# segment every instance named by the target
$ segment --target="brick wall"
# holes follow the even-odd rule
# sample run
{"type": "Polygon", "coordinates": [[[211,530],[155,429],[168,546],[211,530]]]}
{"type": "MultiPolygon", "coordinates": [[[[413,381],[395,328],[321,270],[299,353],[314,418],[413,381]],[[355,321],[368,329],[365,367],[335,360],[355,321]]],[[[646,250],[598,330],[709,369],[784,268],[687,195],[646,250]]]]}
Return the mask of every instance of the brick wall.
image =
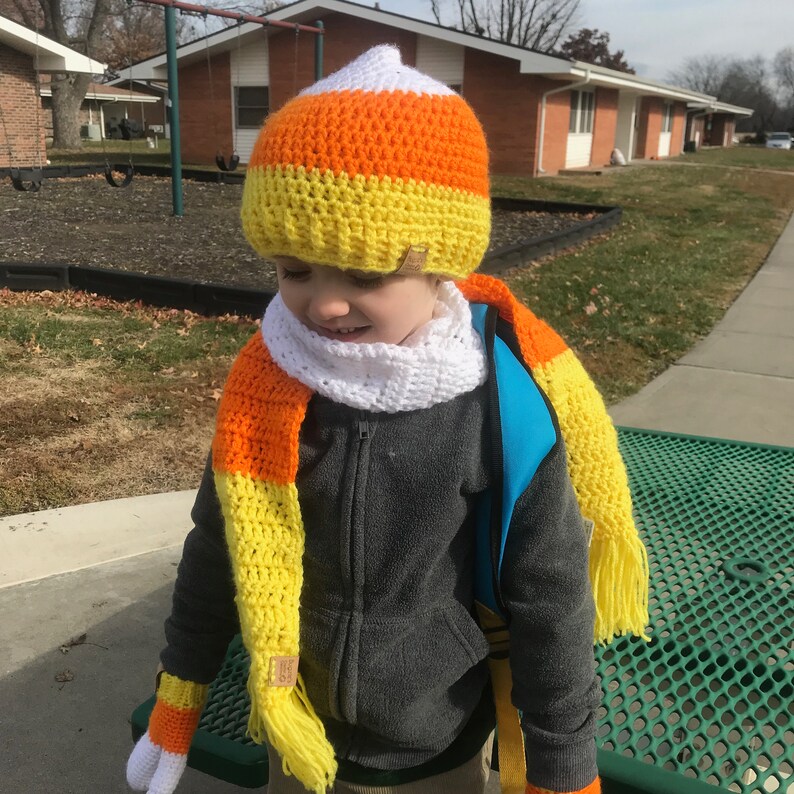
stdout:
{"type": "Polygon", "coordinates": [[[32,57],[23,54],[0,43],[0,106],[3,122],[0,126],[0,167],[42,165],[46,160],[42,113],[39,99],[36,95],[36,83],[32,57]]]}
{"type": "Polygon", "coordinates": [[[658,148],[662,122],[663,101],[655,97],[644,97],[641,102],[640,117],[636,154],[636,158],[656,158],[658,154],[658,148]]]}
{"type": "Polygon", "coordinates": [[[600,166],[609,164],[612,151],[615,147],[618,113],[618,107],[619,91],[612,89],[597,88],[596,93],[596,101],[591,159],[591,165],[600,166]]]}
{"type": "Polygon", "coordinates": [[[212,88],[210,88],[209,73],[206,58],[201,61],[179,69],[179,94],[182,161],[190,164],[213,163],[218,149],[222,150],[227,159],[231,156],[233,147],[232,106],[230,83],[230,57],[228,52],[215,55],[211,60],[212,88]]]}
{"type": "Polygon", "coordinates": [[[676,156],[681,154],[683,150],[683,143],[684,131],[686,120],[686,104],[677,101],[674,105],[674,111],[670,151],[670,156],[676,156]]]}
{"type": "MultiPolygon", "coordinates": [[[[380,44],[396,44],[401,51],[403,63],[414,66],[416,61],[417,35],[412,32],[343,14],[333,13],[318,17],[325,26],[323,75],[330,75],[373,46],[380,44]]],[[[313,34],[301,33],[297,40],[297,59],[295,32],[286,30],[270,36],[269,40],[270,104],[272,110],[276,110],[300,90],[314,82],[314,58],[315,38],[313,34]]],[[[313,25],[316,20],[312,19],[308,24],[313,25]]]]}
{"type": "Polygon", "coordinates": [[[709,140],[709,144],[713,146],[731,146],[734,132],[735,124],[733,117],[723,114],[714,114],[712,117],[712,125],[709,140]]]}
{"type": "Polygon", "coordinates": [[[537,98],[542,91],[539,85],[546,82],[530,75],[520,75],[518,62],[466,47],[464,61],[463,94],[477,114],[485,130],[490,150],[490,165],[492,173],[533,175],[536,163],[536,133],[539,121],[539,110],[537,98]]]}

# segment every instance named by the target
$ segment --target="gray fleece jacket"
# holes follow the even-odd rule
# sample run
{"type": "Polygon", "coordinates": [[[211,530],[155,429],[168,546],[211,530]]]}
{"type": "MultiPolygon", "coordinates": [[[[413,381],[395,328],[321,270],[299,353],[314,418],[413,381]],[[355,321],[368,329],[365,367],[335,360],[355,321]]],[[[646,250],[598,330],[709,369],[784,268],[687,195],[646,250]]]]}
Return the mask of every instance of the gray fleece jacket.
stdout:
{"type": "MultiPolygon", "coordinates": [[[[418,765],[442,752],[462,730],[479,701],[487,680],[487,643],[473,615],[474,504],[489,484],[486,386],[427,409],[394,414],[362,412],[314,395],[301,430],[297,484],[306,535],[300,617],[300,669],[312,702],[339,757],[378,769],[401,769],[418,765]]],[[[595,778],[594,712],[601,696],[593,658],[593,605],[587,570],[586,534],[567,472],[564,447],[559,437],[515,508],[503,567],[502,594],[510,615],[513,700],[523,715],[529,780],[556,791],[574,791],[595,778]]],[[[218,672],[229,640],[238,629],[231,570],[220,509],[209,462],[191,515],[195,526],[186,540],[166,629],[167,646],[160,657],[166,670],[184,679],[209,683],[218,672]]]]}

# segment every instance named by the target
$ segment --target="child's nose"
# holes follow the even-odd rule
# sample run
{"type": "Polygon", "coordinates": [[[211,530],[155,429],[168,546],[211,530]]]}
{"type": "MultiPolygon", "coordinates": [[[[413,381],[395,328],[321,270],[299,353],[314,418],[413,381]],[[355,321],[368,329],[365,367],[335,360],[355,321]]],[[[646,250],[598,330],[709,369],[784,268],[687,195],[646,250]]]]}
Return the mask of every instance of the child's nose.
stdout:
{"type": "Polygon", "coordinates": [[[322,322],[346,316],[350,310],[350,306],[347,300],[343,296],[336,292],[331,290],[326,290],[314,296],[311,302],[310,312],[314,321],[322,322]]]}

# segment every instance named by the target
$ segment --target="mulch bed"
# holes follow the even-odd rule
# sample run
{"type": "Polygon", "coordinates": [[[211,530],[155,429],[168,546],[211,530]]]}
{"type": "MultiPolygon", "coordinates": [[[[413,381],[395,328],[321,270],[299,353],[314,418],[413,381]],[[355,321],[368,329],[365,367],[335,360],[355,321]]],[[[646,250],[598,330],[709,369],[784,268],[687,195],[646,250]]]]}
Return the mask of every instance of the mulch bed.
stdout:
{"type": "MultiPolygon", "coordinates": [[[[137,176],[128,189],[112,189],[101,176],[72,179],[46,180],[38,194],[14,192],[9,180],[0,182],[0,262],[59,263],[98,267],[262,289],[275,287],[273,267],[250,249],[241,231],[239,216],[242,186],[184,181],[184,218],[172,217],[170,178],[137,176]]],[[[494,212],[491,250],[573,227],[590,217],[582,215],[498,210],[494,212]]]]}

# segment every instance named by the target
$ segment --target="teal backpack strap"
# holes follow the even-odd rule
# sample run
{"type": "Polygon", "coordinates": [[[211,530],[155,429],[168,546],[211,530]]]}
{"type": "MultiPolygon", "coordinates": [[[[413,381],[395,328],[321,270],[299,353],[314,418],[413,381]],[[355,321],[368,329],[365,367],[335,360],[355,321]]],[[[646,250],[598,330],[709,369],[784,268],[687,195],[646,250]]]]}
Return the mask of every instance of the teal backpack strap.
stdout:
{"type": "Polygon", "coordinates": [[[499,318],[497,308],[475,303],[471,305],[473,326],[482,338],[488,359],[489,425],[492,454],[491,475],[493,484],[478,506],[475,582],[475,599],[509,622],[509,617],[502,601],[500,589],[501,574],[508,532],[516,503],[532,481],[540,464],[557,441],[558,430],[550,404],[535,382],[522,356],[512,326],[499,318]]]}
{"type": "Polygon", "coordinates": [[[472,303],[473,325],[483,339],[488,361],[489,423],[492,453],[491,472],[492,485],[480,501],[476,520],[475,591],[476,606],[481,627],[489,643],[488,667],[492,684],[497,722],[499,771],[502,793],[522,794],[526,786],[526,760],[521,718],[511,699],[513,684],[509,656],[510,639],[509,632],[510,615],[502,600],[500,582],[508,532],[516,503],[533,479],[539,466],[556,441],[558,433],[551,409],[524,362],[515,333],[510,325],[499,319],[497,308],[472,303]]]}

